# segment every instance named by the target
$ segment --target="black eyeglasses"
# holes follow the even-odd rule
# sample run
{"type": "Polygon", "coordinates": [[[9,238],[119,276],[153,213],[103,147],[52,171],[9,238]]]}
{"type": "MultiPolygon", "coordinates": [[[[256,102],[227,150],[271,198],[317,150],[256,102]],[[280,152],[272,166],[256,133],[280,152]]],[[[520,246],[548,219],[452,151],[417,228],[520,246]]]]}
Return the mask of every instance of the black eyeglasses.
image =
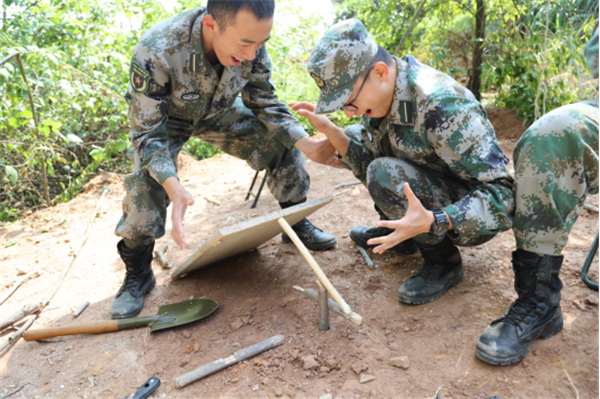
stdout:
{"type": "Polygon", "coordinates": [[[370,72],[374,67],[373,65],[368,71],[358,92],[354,99],[348,104],[343,104],[341,108],[342,110],[346,110],[352,112],[356,112],[358,109],[354,104],[363,88],[368,78],[370,72]]]}

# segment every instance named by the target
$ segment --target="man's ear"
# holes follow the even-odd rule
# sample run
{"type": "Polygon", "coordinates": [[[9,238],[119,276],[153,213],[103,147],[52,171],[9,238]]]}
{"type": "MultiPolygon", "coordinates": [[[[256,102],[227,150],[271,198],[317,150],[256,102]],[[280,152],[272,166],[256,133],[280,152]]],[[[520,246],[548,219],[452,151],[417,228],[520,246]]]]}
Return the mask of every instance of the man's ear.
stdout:
{"type": "Polygon", "coordinates": [[[378,62],[374,67],[374,71],[373,71],[377,77],[381,82],[387,82],[389,78],[389,67],[383,62],[378,62]]]}
{"type": "Polygon", "coordinates": [[[215,34],[219,32],[219,29],[218,24],[214,17],[209,14],[208,14],[204,16],[202,20],[202,24],[207,28],[210,33],[215,34]]]}

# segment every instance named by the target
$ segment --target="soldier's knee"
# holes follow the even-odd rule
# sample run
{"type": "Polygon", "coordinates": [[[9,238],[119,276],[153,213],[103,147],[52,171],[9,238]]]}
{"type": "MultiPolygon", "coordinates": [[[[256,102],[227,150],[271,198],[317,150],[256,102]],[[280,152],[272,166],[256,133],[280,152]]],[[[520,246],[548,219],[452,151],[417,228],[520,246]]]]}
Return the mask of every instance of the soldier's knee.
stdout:
{"type": "Polygon", "coordinates": [[[384,159],[380,158],[376,159],[370,163],[367,169],[367,188],[372,196],[376,193],[378,193],[391,187],[391,183],[392,177],[389,171],[389,168],[386,167],[384,159]]]}

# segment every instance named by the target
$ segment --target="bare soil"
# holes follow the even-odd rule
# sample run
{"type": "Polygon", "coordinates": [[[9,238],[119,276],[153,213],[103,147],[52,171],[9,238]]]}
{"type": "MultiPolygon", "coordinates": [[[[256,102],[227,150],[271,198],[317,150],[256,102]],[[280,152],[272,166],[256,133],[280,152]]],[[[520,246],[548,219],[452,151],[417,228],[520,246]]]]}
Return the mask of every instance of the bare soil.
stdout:
{"type": "MultiPolygon", "coordinates": [[[[414,273],[422,260],[417,256],[371,255],[377,267],[369,269],[347,235],[354,225],[373,226],[378,219],[367,191],[359,184],[310,217],[312,223],[338,237],[335,249],[312,254],[344,298],[364,320],[359,327],[331,312],[331,330],[324,332],[317,331],[317,305],[291,288],[295,285],[315,289],[315,275],[297,249],[276,237],[255,250],[192,273],[177,281],[154,260],[157,287],[148,295],[142,315],[155,315],[159,305],[203,296],[220,302],[219,311],[199,322],[150,334],[148,329],[56,338],[42,342],[19,341],[0,360],[0,395],[24,386],[14,397],[41,398],[124,398],[154,375],[163,382],[152,398],[316,398],[329,392],[333,398],[432,398],[438,390],[441,398],[576,398],[599,398],[598,308],[586,298],[599,296],[582,283],[579,272],[598,229],[598,214],[584,211],[574,227],[564,254],[562,304],[565,320],[564,330],[550,340],[538,340],[524,361],[509,367],[494,367],[475,358],[475,344],[478,336],[491,321],[504,314],[515,296],[510,258],[515,247],[512,232],[505,232],[483,246],[460,249],[465,263],[465,279],[441,299],[423,306],[407,306],[396,300],[396,289],[414,273]],[[178,390],[175,385],[175,377],[279,333],[285,336],[285,344],[178,390]],[[406,369],[392,367],[389,359],[407,355],[410,366],[406,369]],[[359,383],[367,376],[375,377],[370,382],[359,383]],[[316,362],[310,367],[307,356],[312,356],[316,362]]],[[[24,284],[2,307],[3,315],[29,302],[43,299],[52,291],[80,242],[105,185],[112,190],[95,220],[92,233],[58,292],[32,328],[67,326],[109,319],[109,306],[124,277],[124,267],[117,254],[113,230],[119,218],[124,190],[121,175],[106,173],[93,179],[84,193],[68,203],[34,213],[15,224],[0,226],[1,297],[23,274],[50,261],[41,276],[24,284]],[[86,298],[92,304],[76,319],[72,312],[86,298]]],[[[177,266],[217,229],[278,210],[277,202],[266,189],[254,210],[244,198],[254,173],[243,161],[227,156],[198,161],[182,155],[180,162],[180,177],[197,202],[188,212],[185,227],[190,248],[179,251],[168,234],[157,242],[157,249],[169,245],[168,257],[177,266]],[[220,205],[207,201],[204,196],[219,201],[220,205]]],[[[309,200],[337,192],[335,185],[356,180],[350,172],[307,162],[312,181],[309,200]]],[[[489,114],[503,149],[508,156],[525,128],[512,110],[490,109],[489,114]]],[[[588,275],[598,282],[598,262],[596,258],[588,275]]],[[[587,202],[598,207],[598,196],[591,196],[587,202]]],[[[2,342],[11,331],[4,331],[0,336],[2,342]]]]}

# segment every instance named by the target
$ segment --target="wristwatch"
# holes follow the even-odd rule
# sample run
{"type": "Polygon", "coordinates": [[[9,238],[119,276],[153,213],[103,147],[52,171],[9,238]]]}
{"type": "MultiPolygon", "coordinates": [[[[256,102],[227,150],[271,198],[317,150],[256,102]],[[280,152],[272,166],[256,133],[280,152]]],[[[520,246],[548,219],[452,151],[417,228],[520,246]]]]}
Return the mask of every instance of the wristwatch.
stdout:
{"type": "Polygon", "coordinates": [[[431,237],[443,237],[449,229],[449,221],[447,216],[445,212],[438,208],[434,208],[432,211],[435,219],[431,226],[430,233],[429,233],[431,237]]]}

